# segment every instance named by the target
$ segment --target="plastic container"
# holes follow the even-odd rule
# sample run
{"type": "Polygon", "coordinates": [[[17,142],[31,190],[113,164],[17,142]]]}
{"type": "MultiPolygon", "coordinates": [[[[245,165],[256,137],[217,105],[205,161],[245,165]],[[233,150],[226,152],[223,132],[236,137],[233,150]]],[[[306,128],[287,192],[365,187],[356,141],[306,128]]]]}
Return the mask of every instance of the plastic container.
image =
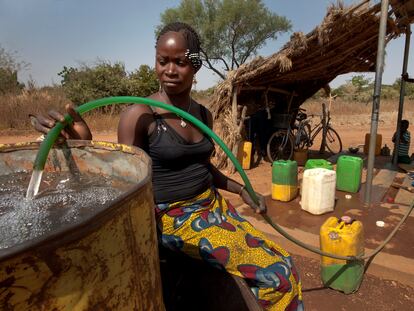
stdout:
{"type": "Polygon", "coordinates": [[[302,193],[301,202],[301,208],[306,211],[312,214],[317,215],[323,214],[334,210],[335,200],[336,177],[336,173],[335,171],[323,168],[314,168],[312,169],[308,169],[304,171],[301,193],[302,193]]]}
{"type": "MultiPolygon", "coordinates": [[[[381,154],[382,139],[382,135],[381,134],[377,134],[376,138],[375,155],[377,156],[381,154]]],[[[364,150],[363,150],[365,154],[368,154],[369,150],[370,133],[366,133],[365,135],[365,139],[364,150]]]]}
{"type": "Polygon", "coordinates": [[[328,161],[324,159],[309,159],[308,161],[307,159],[305,166],[305,170],[309,169],[318,168],[324,168],[326,169],[333,170],[333,165],[328,161]]]}
{"type": "Polygon", "coordinates": [[[297,162],[289,160],[279,160],[272,163],[272,199],[286,202],[292,200],[297,196],[298,189],[298,185],[297,162]]]}
{"type": "MultiPolygon", "coordinates": [[[[320,232],[320,247],[322,251],[344,256],[360,256],[364,254],[364,247],[363,243],[364,239],[363,226],[360,221],[352,221],[348,223],[335,217],[329,217],[321,227],[320,232]]],[[[328,257],[322,256],[321,267],[321,276],[323,284],[326,286],[343,292],[349,294],[358,290],[364,274],[364,261],[355,261],[349,262],[328,257]]]]}
{"type": "Polygon", "coordinates": [[[293,159],[297,162],[298,166],[304,166],[306,162],[308,159],[308,149],[297,149],[299,150],[294,150],[293,159]]]}
{"type": "Polygon", "coordinates": [[[338,190],[355,193],[358,192],[361,184],[361,178],[363,166],[363,160],[358,157],[342,155],[338,159],[336,168],[337,178],[336,183],[336,187],[338,190]]]}
{"type": "Polygon", "coordinates": [[[251,165],[252,145],[253,144],[249,141],[242,141],[239,146],[238,151],[238,160],[241,164],[243,169],[246,170],[250,169],[251,165]]]}
{"type": "Polygon", "coordinates": [[[384,156],[390,156],[391,151],[389,147],[388,147],[386,143],[385,146],[381,148],[381,155],[384,156]]]}

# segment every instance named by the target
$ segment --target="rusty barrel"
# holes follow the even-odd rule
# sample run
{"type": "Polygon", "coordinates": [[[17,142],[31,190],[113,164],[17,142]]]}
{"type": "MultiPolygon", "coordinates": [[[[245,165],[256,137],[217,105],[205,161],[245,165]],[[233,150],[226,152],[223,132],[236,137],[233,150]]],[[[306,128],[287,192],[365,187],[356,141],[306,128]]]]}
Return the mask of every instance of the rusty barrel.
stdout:
{"type": "MultiPolygon", "coordinates": [[[[76,170],[97,173],[120,179],[132,184],[130,188],[105,206],[86,218],[75,224],[66,226],[30,241],[0,250],[0,310],[164,310],[162,298],[160,273],[151,181],[151,160],[141,149],[119,144],[83,141],[68,141],[64,146],[56,147],[51,150],[45,169],[47,171],[65,171],[76,170]]],[[[10,174],[24,170],[31,171],[39,146],[38,142],[9,145],[0,145],[0,174],[10,174]]]]}

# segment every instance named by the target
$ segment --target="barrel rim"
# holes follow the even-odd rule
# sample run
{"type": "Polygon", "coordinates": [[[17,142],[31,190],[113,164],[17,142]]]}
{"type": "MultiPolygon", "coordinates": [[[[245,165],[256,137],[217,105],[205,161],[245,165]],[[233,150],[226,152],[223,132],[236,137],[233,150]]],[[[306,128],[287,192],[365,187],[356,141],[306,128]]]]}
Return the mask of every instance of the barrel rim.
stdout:
{"type": "MultiPolygon", "coordinates": [[[[142,192],[147,191],[148,187],[152,188],[151,184],[152,180],[152,160],[145,151],[138,147],[118,143],[97,141],[75,140],[67,140],[63,147],[75,148],[90,147],[97,149],[102,149],[112,151],[119,151],[142,156],[148,164],[148,173],[142,180],[120,195],[115,199],[104,204],[102,209],[92,213],[81,221],[73,224],[65,225],[62,229],[58,229],[36,238],[5,249],[0,249],[0,262],[17,256],[27,252],[35,251],[40,255],[46,253],[50,250],[69,243],[98,229],[116,213],[121,206],[132,197],[139,196],[142,192]]],[[[0,152],[10,152],[18,150],[28,150],[39,149],[40,142],[26,142],[28,143],[8,144],[0,145],[0,152]]],[[[59,148],[58,144],[52,148],[59,148]]]]}

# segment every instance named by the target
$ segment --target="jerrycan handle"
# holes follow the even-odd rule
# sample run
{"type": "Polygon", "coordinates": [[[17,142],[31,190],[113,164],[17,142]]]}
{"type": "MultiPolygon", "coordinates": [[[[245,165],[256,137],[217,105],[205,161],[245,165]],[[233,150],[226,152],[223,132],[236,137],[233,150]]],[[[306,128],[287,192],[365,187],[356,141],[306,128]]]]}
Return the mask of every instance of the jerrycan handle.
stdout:
{"type": "Polygon", "coordinates": [[[345,225],[350,225],[356,220],[354,219],[349,216],[343,216],[339,219],[338,220],[338,224],[337,228],[340,230],[342,230],[343,229],[345,225]]]}

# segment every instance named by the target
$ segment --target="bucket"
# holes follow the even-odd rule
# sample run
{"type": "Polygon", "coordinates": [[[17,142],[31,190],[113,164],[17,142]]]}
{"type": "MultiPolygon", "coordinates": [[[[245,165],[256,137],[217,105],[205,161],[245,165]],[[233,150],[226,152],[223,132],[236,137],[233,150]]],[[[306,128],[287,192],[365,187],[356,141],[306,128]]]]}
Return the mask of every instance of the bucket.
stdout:
{"type": "Polygon", "coordinates": [[[307,159],[305,166],[305,170],[309,169],[318,168],[324,168],[326,169],[333,170],[333,165],[328,161],[324,159],[309,159],[308,161],[307,159]]]}
{"type": "MultiPolygon", "coordinates": [[[[335,217],[329,217],[321,227],[320,232],[320,247],[322,251],[337,255],[348,256],[360,256],[364,254],[364,250],[363,241],[364,241],[363,226],[360,221],[352,221],[349,223],[335,217]]],[[[322,256],[321,277],[324,285],[343,292],[349,294],[358,290],[364,274],[364,261],[353,261],[348,263],[348,261],[322,256]]]]}
{"type": "MultiPolygon", "coordinates": [[[[131,188],[112,201],[100,207],[99,211],[92,211],[92,215],[80,220],[76,223],[71,223],[31,240],[0,250],[0,283],[2,287],[0,294],[0,305],[16,310],[164,310],[162,298],[158,251],[151,180],[151,160],[141,149],[118,144],[78,141],[68,141],[66,146],[52,148],[44,171],[54,172],[71,171],[95,173],[130,183],[131,188]]],[[[0,174],[12,174],[24,170],[31,171],[33,163],[39,147],[39,143],[27,143],[18,145],[0,145],[0,174]]]]}
{"type": "Polygon", "coordinates": [[[336,169],[337,176],[336,187],[339,190],[354,193],[358,192],[361,184],[361,178],[363,166],[363,161],[361,158],[352,156],[343,155],[338,158],[336,169]]]}
{"type": "Polygon", "coordinates": [[[334,210],[335,200],[336,177],[336,173],[335,171],[322,168],[314,168],[312,169],[308,169],[304,171],[301,192],[301,209],[302,209],[312,214],[317,215],[323,214],[334,210]]]}
{"type": "Polygon", "coordinates": [[[252,144],[250,141],[242,141],[239,145],[238,150],[238,154],[237,158],[238,160],[241,164],[243,169],[246,170],[250,169],[251,164],[252,144]]]}
{"type": "MultiPolygon", "coordinates": [[[[382,139],[382,135],[381,134],[377,134],[376,139],[375,151],[375,155],[377,156],[381,154],[382,139]]],[[[369,150],[370,133],[366,133],[365,136],[364,150],[364,154],[368,154],[369,150]]]]}
{"type": "Polygon", "coordinates": [[[300,166],[304,166],[306,162],[308,159],[308,149],[296,149],[298,150],[294,150],[293,158],[297,163],[300,166]]]}
{"type": "Polygon", "coordinates": [[[297,173],[297,162],[289,160],[279,160],[273,162],[272,167],[272,199],[282,201],[290,201],[296,197],[298,188],[297,181],[298,174],[297,173]]]}

